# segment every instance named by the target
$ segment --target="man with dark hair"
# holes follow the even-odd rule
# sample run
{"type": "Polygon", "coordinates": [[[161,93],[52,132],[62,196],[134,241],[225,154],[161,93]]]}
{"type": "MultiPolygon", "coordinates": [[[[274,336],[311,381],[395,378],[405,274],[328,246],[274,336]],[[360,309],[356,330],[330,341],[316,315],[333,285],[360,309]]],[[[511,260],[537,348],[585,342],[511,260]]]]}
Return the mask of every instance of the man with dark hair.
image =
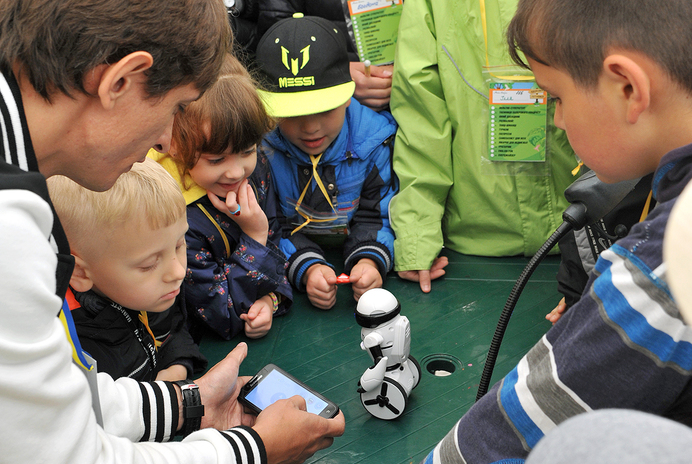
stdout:
{"type": "Polygon", "coordinates": [[[247,351],[242,343],[198,381],[164,382],[140,383],[126,377],[115,382],[107,374],[85,375],[70,357],[89,368],[75,339],[70,347],[69,311],[59,314],[74,262],[63,230],[53,211],[44,179],[59,173],[92,190],[105,191],[136,162],[143,161],[150,147],[165,152],[169,148],[173,118],[215,81],[231,38],[225,9],[220,0],[89,1],[85,0],[6,0],[0,8],[0,267],[0,408],[5,418],[0,429],[0,446],[3,462],[89,463],[93,462],[242,463],[301,462],[344,432],[343,414],[331,421],[306,412],[304,401],[296,397],[276,403],[256,418],[245,414],[235,399],[244,381],[236,376],[247,351]],[[140,441],[169,441],[177,432],[189,436],[180,443],[136,443],[140,441]]]}

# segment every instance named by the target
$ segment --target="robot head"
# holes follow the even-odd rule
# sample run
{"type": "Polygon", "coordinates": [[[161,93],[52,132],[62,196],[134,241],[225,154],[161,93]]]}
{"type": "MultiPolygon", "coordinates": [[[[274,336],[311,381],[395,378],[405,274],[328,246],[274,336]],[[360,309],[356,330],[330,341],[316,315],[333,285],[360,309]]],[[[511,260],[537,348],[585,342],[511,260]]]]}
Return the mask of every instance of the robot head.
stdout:
{"type": "Polygon", "coordinates": [[[356,320],[359,325],[365,328],[375,328],[395,318],[401,312],[401,307],[397,299],[393,294],[386,290],[381,288],[376,288],[367,291],[361,297],[358,302],[355,314],[356,320]]]}

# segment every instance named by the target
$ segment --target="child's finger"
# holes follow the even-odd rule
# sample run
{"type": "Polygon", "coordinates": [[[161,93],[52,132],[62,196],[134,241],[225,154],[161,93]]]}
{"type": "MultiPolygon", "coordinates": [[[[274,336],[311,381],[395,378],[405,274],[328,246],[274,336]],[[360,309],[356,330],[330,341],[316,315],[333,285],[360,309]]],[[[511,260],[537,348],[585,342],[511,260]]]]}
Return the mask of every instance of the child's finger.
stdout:
{"type": "Polygon", "coordinates": [[[228,208],[227,207],[225,202],[223,201],[217,196],[209,191],[207,191],[207,195],[211,202],[214,207],[220,211],[225,212],[226,212],[228,208]]]}
{"type": "Polygon", "coordinates": [[[330,295],[336,291],[336,283],[332,284],[325,279],[315,283],[313,287],[315,292],[324,295],[330,295]]]}
{"type": "Polygon", "coordinates": [[[365,275],[366,274],[362,274],[356,281],[352,281],[352,287],[355,288],[361,288],[359,289],[371,287],[374,283],[375,281],[374,277],[365,275]]]}
{"type": "Polygon", "coordinates": [[[337,277],[334,271],[331,267],[324,267],[326,268],[322,270],[322,275],[324,279],[324,281],[328,284],[330,288],[336,285],[337,281],[337,277]]]}
{"type": "Polygon", "coordinates": [[[321,309],[329,309],[335,305],[336,299],[336,294],[328,297],[325,297],[321,295],[313,294],[308,294],[309,299],[313,305],[321,309]]]}
{"type": "Polygon", "coordinates": [[[248,182],[245,178],[240,184],[237,191],[236,198],[237,203],[241,205],[241,207],[247,207],[248,198],[247,191],[248,182]]]}
{"type": "Polygon", "coordinates": [[[247,203],[249,208],[252,209],[259,207],[254,191],[249,183],[247,183],[246,191],[247,199],[247,203]]]}
{"type": "MultiPolygon", "coordinates": [[[[243,205],[241,200],[236,192],[230,191],[226,198],[226,205],[230,212],[230,214],[235,215],[235,211],[238,211],[239,206],[241,211],[243,209],[243,205]]],[[[244,209],[247,209],[246,204],[244,209]]]]}
{"type": "Polygon", "coordinates": [[[223,201],[214,194],[210,192],[207,192],[207,195],[210,200],[215,208],[230,217],[232,217],[237,215],[236,211],[241,211],[238,207],[237,203],[235,203],[235,194],[231,193],[230,192],[225,202],[223,201]]]}
{"type": "MultiPolygon", "coordinates": [[[[370,71],[371,69],[371,76],[381,78],[392,78],[393,65],[381,65],[379,66],[371,66],[370,71]]],[[[388,85],[391,86],[391,83],[388,85]]]]}
{"type": "Polygon", "coordinates": [[[262,312],[262,307],[259,305],[254,305],[260,307],[260,311],[259,312],[254,320],[246,321],[245,326],[245,334],[250,338],[258,338],[266,335],[271,328],[272,324],[272,315],[269,308],[264,308],[267,310],[262,312]]]}
{"type": "MultiPolygon", "coordinates": [[[[430,272],[433,274],[447,266],[449,262],[447,257],[446,256],[442,256],[435,259],[432,266],[431,265],[430,272]]],[[[442,275],[444,274],[443,272],[442,275]]]]}
{"type": "Polygon", "coordinates": [[[268,309],[268,311],[259,313],[254,321],[252,321],[252,326],[256,328],[262,328],[262,327],[266,328],[271,326],[272,316],[271,318],[271,313],[268,309]]]}
{"type": "Polygon", "coordinates": [[[321,300],[330,300],[336,293],[337,289],[337,285],[329,285],[325,280],[321,280],[313,283],[313,284],[308,286],[307,290],[310,295],[312,295],[321,300]]]}
{"type": "Polygon", "coordinates": [[[431,276],[430,271],[426,270],[420,270],[418,273],[418,278],[420,287],[423,292],[426,293],[430,292],[431,288],[431,276]]]}
{"type": "Polygon", "coordinates": [[[348,277],[348,282],[352,285],[356,285],[360,279],[362,275],[359,271],[358,273],[352,271],[351,269],[351,273],[348,277]]]}

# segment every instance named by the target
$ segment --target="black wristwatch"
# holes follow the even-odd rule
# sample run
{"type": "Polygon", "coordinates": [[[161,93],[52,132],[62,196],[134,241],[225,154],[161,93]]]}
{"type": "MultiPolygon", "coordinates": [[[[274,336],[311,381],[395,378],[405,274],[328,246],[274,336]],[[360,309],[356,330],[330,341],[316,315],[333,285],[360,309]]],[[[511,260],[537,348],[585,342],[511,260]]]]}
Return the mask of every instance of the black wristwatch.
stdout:
{"type": "Polygon", "coordinates": [[[202,403],[198,387],[191,379],[173,382],[180,387],[182,396],[183,412],[184,423],[182,429],[176,434],[184,437],[195,431],[200,430],[201,419],[204,414],[204,407],[202,403]]]}

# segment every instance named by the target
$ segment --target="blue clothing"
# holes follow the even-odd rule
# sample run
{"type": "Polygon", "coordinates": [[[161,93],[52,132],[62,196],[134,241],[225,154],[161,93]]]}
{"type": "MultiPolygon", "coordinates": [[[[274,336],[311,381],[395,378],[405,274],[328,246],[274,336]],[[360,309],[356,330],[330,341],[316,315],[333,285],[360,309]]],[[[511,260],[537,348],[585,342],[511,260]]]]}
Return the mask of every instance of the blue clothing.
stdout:
{"type": "MultiPolygon", "coordinates": [[[[398,190],[398,181],[392,169],[391,159],[393,138],[398,127],[388,112],[377,113],[352,99],[346,110],[345,119],[341,132],[324,153],[318,164],[318,173],[329,196],[328,200],[313,178],[302,202],[302,211],[314,212],[314,217],[328,218],[330,222],[313,222],[311,226],[349,229],[344,244],[345,273],[349,273],[361,258],[369,258],[376,262],[383,280],[393,264],[393,248],[394,234],[388,218],[389,202],[398,190]]],[[[308,235],[320,231],[307,227],[292,235],[289,234],[306,220],[296,212],[296,205],[307,183],[311,180],[313,167],[310,156],[285,139],[278,128],[266,137],[262,145],[269,159],[281,207],[281,212],[285,218],[284,237],[280,247],[289,259],[288,280],[299,289],[304,290],[301,280],[307,269],[314,264],[331,265],[325,260],[323,251],[308,235]]]]}
{"type": "Polygon", "coordinates": [[[659,415],[692,426],[692,329],[681,318],[666,281],[662,254],[663,236],[670,212],[677,198],[692,176],[692,144],[672,151],[663,158],[653,178],[653,193],[658,203],[645,220],[633,226],[629,234],[599,256],[581,299],[560,319],[503,380],[499,382],[467,412],[424,462],[429,463],[489,463],[507,459],[523,459],[543,436],[565,420],[583,412],[606,408],[628,408],[659,415]]]}
{"type": "Polygon", "coordinates": [[[267,159],[259,152],[255,170],[248,180],[253,189],[258,203],[268,218],[269,230],[266,245],[262,245],[244,233],[238,225],[225,214],[216,209],[206,195],[205,191],[188,179],[186,183],[181,182],[177,168],[170,157],[149,154],[165,167],[182,186],[187,203],[187,217],[189,229],[186,234],[188,270],[185,280],[187,309],[193,319],[191,333],[195,339],[199,339],[199,324],[208,327],[225,339],[230,339],[244,330],[244,322],[239,316],[247,312],[255,301],[273,292],[282,298],[274,317],[287,313],[292,303],[292,289],[286,278],[287,260],[278,245],[281,238],[281,228],[277,215],[276,195],[267,159]],[[211,219],[205,214],[202,208],[210,215],[211,219]]]}

